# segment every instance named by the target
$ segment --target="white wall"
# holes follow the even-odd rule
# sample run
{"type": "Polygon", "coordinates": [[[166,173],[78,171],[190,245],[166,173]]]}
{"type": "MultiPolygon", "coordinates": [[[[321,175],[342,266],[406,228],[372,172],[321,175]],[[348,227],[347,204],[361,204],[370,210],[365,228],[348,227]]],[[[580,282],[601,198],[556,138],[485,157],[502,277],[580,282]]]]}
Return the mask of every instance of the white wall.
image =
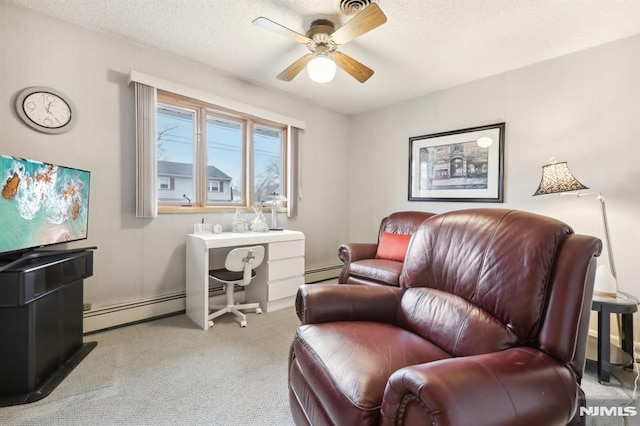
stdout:
{"type": "MultiPolygon", "coordinates": [[[[345,214],[327,214],[326,205],[345,206],[347,202],[346,175],[346,152],[349,121],[347,117],[314,106],[291,96],[232,78],[202,65],[120,39],[72,25],[5,2],[0,3],[0,153],[86,169],[92,171],[89,235],[88,241],[73,243],[73,247],[96,245],[94,276],[85,282],[85,301],[98,307],[140,300],[185,291],[185,234],[193,231],[192,223],[200,221],[201,216],[181,214],[163,215],[153,220],[135,219],[135,169],[133,88],[127,84],[127,74],[133,69],[223,97],[305,121],[307,126],[301,140],[302,199],[298,219],[281,219],[286,227],[305,232],[307,240],[306,269],[338,264],[336,247],[347,238],[345,214]],[[62,91],[74,102],[79,115],[74,130],[61,135],[45,135],[29,129],[19,121],[14,109],[15,95],[28,86],[48,86],[62,91]]],[[[230,230],[232,213],[207,216],[207,222],[224,224],[230,230]]]]}
{"type": "MultiPolygon", "coordinates": [[[[349,209],[349,241],[375,241],[380,219],[391,212],[401,210],[418,210],[438,212],[474,207],[498,207],[522,209],[555,217],[571,225],[576,232],[604,238],[598,201],[593,197],[579,199],[552,195],[532,197],[540,181],[542,165],[547,164],[551,156],[567,162],[574,175],[584,184],[606,196],[610,227],[620,289],[640,297],[640,174],[640,35],[425,96],[390,107],[353,117],[348,155],[349,209]],[[409,137],[494,123],[505,121],[505,203],[407,202],[409,137]]],[[[606,263],[607,255],[600,257],[606,263]]]]}

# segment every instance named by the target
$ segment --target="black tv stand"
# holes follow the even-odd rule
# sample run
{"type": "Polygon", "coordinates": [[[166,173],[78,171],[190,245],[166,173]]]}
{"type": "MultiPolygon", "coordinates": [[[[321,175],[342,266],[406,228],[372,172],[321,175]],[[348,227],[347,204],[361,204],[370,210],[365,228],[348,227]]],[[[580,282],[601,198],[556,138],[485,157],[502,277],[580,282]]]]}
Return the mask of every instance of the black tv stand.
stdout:
{"type": "Polygon", "coordinates": [[[3,256],[0,256],[0,272],[10,268],[13,268],[26,261],[38,258],[58,256],[82,252],[89,250],[93,250],[97,249],[96,245],[91,247],[77,248],[58,250],[34,250],[22,252],[15,254],[11,254],[3,256]]]}
{"type": "Polygon", "coordinates": [[[29,394],[46,385],[51,389],[51,378],[65,369],[69,370],[69,363],[83,347],[83,279],[93,276],[93,251],[95,247],[68,250],[30,252],[0,267],[0,340],[4,349],[0,352],[0,406],[7,405],[2,402],[15,396],[29,394]]]}

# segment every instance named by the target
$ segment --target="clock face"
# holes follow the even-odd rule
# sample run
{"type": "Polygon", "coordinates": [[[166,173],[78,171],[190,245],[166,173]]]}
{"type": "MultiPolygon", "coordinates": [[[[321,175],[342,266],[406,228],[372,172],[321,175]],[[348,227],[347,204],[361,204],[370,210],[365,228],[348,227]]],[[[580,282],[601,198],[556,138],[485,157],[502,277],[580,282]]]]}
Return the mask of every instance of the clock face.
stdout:
{"type": "Polygon", "coordinates": [[[64,99],[64,95],[52,89],[44,88],[30,88],[25,90],[18,96],[16,106],[18,114],[26,124],[35,129],[47,133],[60,133],[70,129],[73,116],[72,107],[69,101],[64,99]]]}

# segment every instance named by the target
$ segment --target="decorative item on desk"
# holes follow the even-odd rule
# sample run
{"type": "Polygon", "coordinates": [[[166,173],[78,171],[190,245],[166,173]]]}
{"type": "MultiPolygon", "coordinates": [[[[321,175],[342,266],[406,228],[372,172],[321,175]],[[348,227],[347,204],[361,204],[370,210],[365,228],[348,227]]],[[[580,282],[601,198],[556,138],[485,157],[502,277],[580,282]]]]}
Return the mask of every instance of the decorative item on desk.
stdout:
{"type": "Polygon", "coordinates": [[[272,204],[272,210],[271,214],[272,218],[272,227],[268,230],[275,231],[281,231],[284,229],[278,227],[277,220],[277,211],[278,205],[288,200],[282,195],[275,192],[271,192],[269,200],[263,201],[263,203],[267,202],[272,204]]]}
{"type": "Polygon", "coordinates": [[[232,224],[232,228],[233,232],[240,233],[245,232],[249,230],[249,225],[246,220],[242,217],[241,212],[239,208],[237,208],[235,212],[232,224]]]}
{"type": "Polygon", "coordinates": [[[594,195],[600,202],[601,212],[605,238],[605,242],[609,261],[609,272],[603,264],[597,267],[594,288],[594,294],[607,297],[616,297],[617,293],[617,276],[614,261],[611,243],[605,203],[605,198],[602,193],[596,192],[565,194],[571,191],[577,191],[589,188],[577,180],[569,170],[566,162],[557,162],[552,156],[550,164],[542,166],[542,177],[538,188],[532,196],[557,193],[561,195],[575,195],[579,197],[589,196],[594,195]]]}
{"type": "Polygon", "coordinates": [[[215,224],[213,228],[213,233],[217,234],[222,233],[222,226],[219,224],[215,224]]]}
{"type": "Polygon", "coordinates": [[[254,203],[253,209],[256,215],[254,219],[252,220],[250,228],[252,232],[268,232],[269,228],[266,222],[266,219],[262,211],[262,205],[259,203],[254,203]]]}
{"type": "Polygon", "coordinates": [[[203,218],[200,223],[194,224],[194,234],[211,233],[212,231],[212,225],[204,222],[204,218],[203,218]]]}

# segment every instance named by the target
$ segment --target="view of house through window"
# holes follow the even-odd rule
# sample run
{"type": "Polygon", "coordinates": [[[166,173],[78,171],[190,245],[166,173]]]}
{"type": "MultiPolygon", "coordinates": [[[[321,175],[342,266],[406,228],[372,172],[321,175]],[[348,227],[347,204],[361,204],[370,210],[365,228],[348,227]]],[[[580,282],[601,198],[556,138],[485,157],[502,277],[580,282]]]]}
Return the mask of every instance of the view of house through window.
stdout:
{"type": "Polygon", "coordinates": [[[195,188],[193,176],[194,140],[196,116],[196,111],[165,105],[159,105],[157,112],[158,127],[157,132],[157,149],[158,199],[159,203],[175,203],[185,201],[184,195],[192,199],[194,198],[195,188]]]}
{"type": "Polygon", "coordinates": [[[244,194],[243,187],[244,183],[243,174],[243,150],[245,127],[243,121],[221,118],[208,114],[206,127],[207,137],[207,152],[208,178],[210,188],[215,182],[223,189],[218,192],[208,191],[207,202],[213,204],[222,201],[242,203],[244,194]]]}
{"type": "Polygon", "coordinates": [[[250,207],[254,204],[270,199],[272,193],[286,194],[285,166],[286,138],[286,126],[259,120],[242,114],[216,110],[213,106],[193,100],[189,100],[159,91],[157,114],[157,150],[158,198],[159,208],[190,204],[197,207],[250,207]]]}

